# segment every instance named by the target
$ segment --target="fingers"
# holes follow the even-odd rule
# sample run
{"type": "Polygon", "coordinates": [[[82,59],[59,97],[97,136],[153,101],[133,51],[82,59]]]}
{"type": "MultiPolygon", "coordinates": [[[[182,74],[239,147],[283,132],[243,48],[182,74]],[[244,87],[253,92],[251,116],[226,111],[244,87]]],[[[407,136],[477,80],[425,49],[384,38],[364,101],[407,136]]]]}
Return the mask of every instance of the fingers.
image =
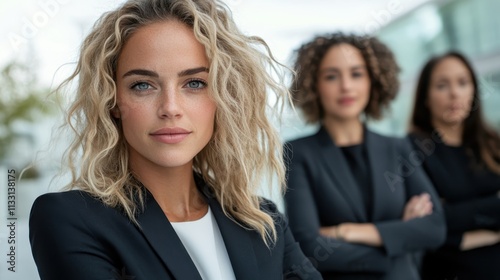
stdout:
{"type": "Polygon", "coordinates": [[[427,215],[432,214],[433,207],[433,203],[429,200],[422,203],[421,202],[420,207],[418,213],[420,217],[426,216],[427,215]]]}
{"type": "Polygon", "coordinates": [[[421,217],[432,214],[433,204],[430,197],[429,193],[424,193],[419,195],[413,196],[406,204],[404,213],[403,218],[404,221],[411,219],[421,217]]]}
{"type": "Polygon", "coordinates": [[[419,196],[419,199],[415,207],[415,212],[420,216],[424,216],[429,214],[432,213],[432,209],[433,205],[429,194],[425,193],[424,193],[419,196]]]}
{"type": "Polygon", "coordinates": [[[416,196],[411,197],[411,199],[407,202],[406,207],[410,209],[414,209],[419,202],[420,200],[420,196],[418,195],[414,195],[416,196]]]}

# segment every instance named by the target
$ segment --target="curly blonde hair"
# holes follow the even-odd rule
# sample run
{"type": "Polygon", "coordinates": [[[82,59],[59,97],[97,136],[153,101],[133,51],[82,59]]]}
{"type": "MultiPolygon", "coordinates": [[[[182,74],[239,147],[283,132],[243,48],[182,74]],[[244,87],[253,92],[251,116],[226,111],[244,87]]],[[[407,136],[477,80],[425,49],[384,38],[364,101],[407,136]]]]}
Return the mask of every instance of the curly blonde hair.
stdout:
{"type": "Polygon", "coordinates": [[[197,39],[204,46],[210,62],[209,82],[217,108],[214,133],[208,144],[194,159],[194,171],[199,173],[212,189],[227,216],[246,228],[257,230],[266,244],[276,241],[276,231],[272,217],[260,208],[261,200],[257,194],[259,187],[266,178],[268,183],[277,178],[281,192],[283,192],[284,172],[281,139],[265,114],[268,107],[267,92],[275,93],[278,101],[273,108],[284,103],[290,97],[287,88],[283,86],[283,78],[277,81],[267,69],[283,77],[285,67],[274,59],[267,45],[262,39],[243,35],[237,28],[227,7],[216,0],[130,0],[116,10],[106,13],[100,18],[84,41],[76,70],[60,87],[78,79],[76,98],[67,112],[66,122],[77,135],[66,153],[66,160],[73,179],[66,188],[78,188],[90,193],[112,207],[121,207],[133,222],[137,222],[135,216],[144,204],[141,184],[133,177],[129,167],[127,145],[119,125],[113,119],[110,112],[116,105],[116,93],[115,76],[118,57],[126,41],[138,28],[158,21],[177,20],[192,28],[197,39]]]}
{"type": "Polygon", "coordinates": [[[318,71],[323,58],[332,47],[344,43],[351,45],[358,49],[361,53],[366,63],[371,82],[370,98],[364,111],[367,117],[374,119],[381,119],[383,112],[389,105],[391,100],[395,98],[399,89],[399,85],[398,74],[400,70],[392,52],[387,46],[374,37],[355,35],[350,35],[339,32],[336,33],[317,36],[311,41],[302,45],[295,53],[296,59],[294,65],[294,69],[297,73],[292,82],[290,89],[293,99],[294,104],[302,110],[308,123],[316,123],[322,120],[325,114],[317,91],[318,71]]]}

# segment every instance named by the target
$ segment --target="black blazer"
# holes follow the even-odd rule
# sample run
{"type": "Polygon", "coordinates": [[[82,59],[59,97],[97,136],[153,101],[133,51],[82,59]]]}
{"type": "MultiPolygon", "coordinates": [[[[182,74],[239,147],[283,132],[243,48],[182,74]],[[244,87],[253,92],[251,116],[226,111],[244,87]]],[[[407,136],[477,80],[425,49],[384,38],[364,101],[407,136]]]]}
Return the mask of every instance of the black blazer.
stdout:
{"type": "Polygon", "coordinates": [[[326,279],[420,279],[414,253],[441,245],[445,237],[445,225],[442,208],[431,183],[418,164],[411,164],[412,153],[410,144],[402,139],[381,136],[365,129],[365,143],[367,151],[372,184],[372,201],[373,209],[366,211],[361,194],[342,152],[334,143],[324,127],[317,134],[290,142],[285,147],[285,156],[288,163],[287,179],[288,189],[285,198],[287,212],[291,229],[306,255],[311,258],[326,279]],[[320,227],[337,225],[344,222],[365,223],[370,222],[375,224],[383,240],[383,247],[379,248],[346,242],[321,236],[319,232],[320,227]],[[402,218],[405,205],[411,196],[423,193],[430,193],[434,205],[433,214],[422,218],[417,218],[404,222],[402,218]]]}
{"type": "Polygon", "coordinates": [[[500,243],[465,251],[460,250],[463,234],[468,231],[482,229],[487,229],[496,231],[500,230],[500,198],[498,194],[500,190],[500,176],[484,168],[474,168],[474,163],[464,147],[451,147],[444,144],[438,135],[428,137],[415,134],[410,134],[409,138],[414,147],[426,157],[423,166],[442,200],[447,226],[447,238],[442,247],[435,251],[429,252],[424,259],[423,266],[423,274],[425,279],[468,279],[481,280],[500,279],[500,243]]]}
{"type": "MultiPolygon", "coordinates": [[[[30,240],[33,254],[41,279],[53,280],[130,279],[140,280],[169,279],[202,279],[190,257],[167,218],[150,193],[146,190],[145,210],[136,216],[140,227],[132,223],[121,211],[107,206],[84,191],[70,191],[43,195],[36,199],[31,211],[30,222],[30,240]]],[[[281,279],[295,277],[294,279],[321,279],[320,275],[304,256],[289,230],[288,225],[271,202],[264,202],[262,207],[274,215],[278,237],[277,243],[269,249],[256,231],[244,229],[226,216],[217,200],[208,193],[206,185],[203,192],[214,215],[226,246],[233,270],[237,279],[281,279]]]]}

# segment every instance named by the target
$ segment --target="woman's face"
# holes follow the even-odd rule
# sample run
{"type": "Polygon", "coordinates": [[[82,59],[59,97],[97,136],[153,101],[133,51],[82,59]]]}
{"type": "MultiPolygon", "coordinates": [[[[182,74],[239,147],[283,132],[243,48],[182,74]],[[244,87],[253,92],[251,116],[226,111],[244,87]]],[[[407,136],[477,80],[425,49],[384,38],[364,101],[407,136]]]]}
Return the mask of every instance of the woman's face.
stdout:
{"type": "Polygon", "coordinates": [[[204,47],[197,41],[191,28],[177,21],[171,20],[154,23],[140,28],[126,41],[118,59],[116,78],[117,92],[117,108],[112,110],[113,117],[120,118],[124,136],[128,145],[132,169],[162,167],[171,168],[185,166],[191,166],[193,158],[206,146],[213,134],[216,106],[209,93],[208,80],[208,72],[209,62],[206,56],[204,47]]]}
{"type": "Polygon", "coordinates": [[[317,86],[321,103],[325,113],[325,118],[331,118],[343,121],[357,119],[364,110],[369,100],[371,84],[369,75],[365,61],[359,49],[349,44],[343,43],[330,48],[325,55],[320,64],[318,75],[317,86]]]}
{"type": "Polygon", "coordinates": [[[438,63],[432,72],[427,105],[431,112],[433,122],[442,125],[449,125],[458,124],[464,121],[470,113],[474,91],[474,87],[470,72],[462,61],[454,57],[447,57],[438,63]]]}

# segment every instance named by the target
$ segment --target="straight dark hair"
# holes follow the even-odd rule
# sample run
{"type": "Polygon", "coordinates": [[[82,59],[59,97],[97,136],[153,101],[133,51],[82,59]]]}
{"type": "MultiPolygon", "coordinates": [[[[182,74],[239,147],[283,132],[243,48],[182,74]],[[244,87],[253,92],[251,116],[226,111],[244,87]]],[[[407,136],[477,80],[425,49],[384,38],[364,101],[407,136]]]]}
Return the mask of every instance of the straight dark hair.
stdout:
{"type": "Polygon", "coordinates": [[[429,60],[423,68],[418,81],[414,106],[413,113],[411,120],[411,132],[423,135],[430,136],[435,130],[432,124],[432,114],[427,104],[431,82],[432,74],[436,66],[446,58],[456,58],[460,60],[468,70],[473,84],[474,93],[470,112],[467,118],[463,122],[464,127],[462,135],[462,146],[466,148],[475,162],[486,167],[496,173],[500,174],[500,136],[492,129],[487,125],[483,118],[478,84],[475,72],[467,58],[459,52],[451,51],[439,56],[434,57],[429,60]]]}

